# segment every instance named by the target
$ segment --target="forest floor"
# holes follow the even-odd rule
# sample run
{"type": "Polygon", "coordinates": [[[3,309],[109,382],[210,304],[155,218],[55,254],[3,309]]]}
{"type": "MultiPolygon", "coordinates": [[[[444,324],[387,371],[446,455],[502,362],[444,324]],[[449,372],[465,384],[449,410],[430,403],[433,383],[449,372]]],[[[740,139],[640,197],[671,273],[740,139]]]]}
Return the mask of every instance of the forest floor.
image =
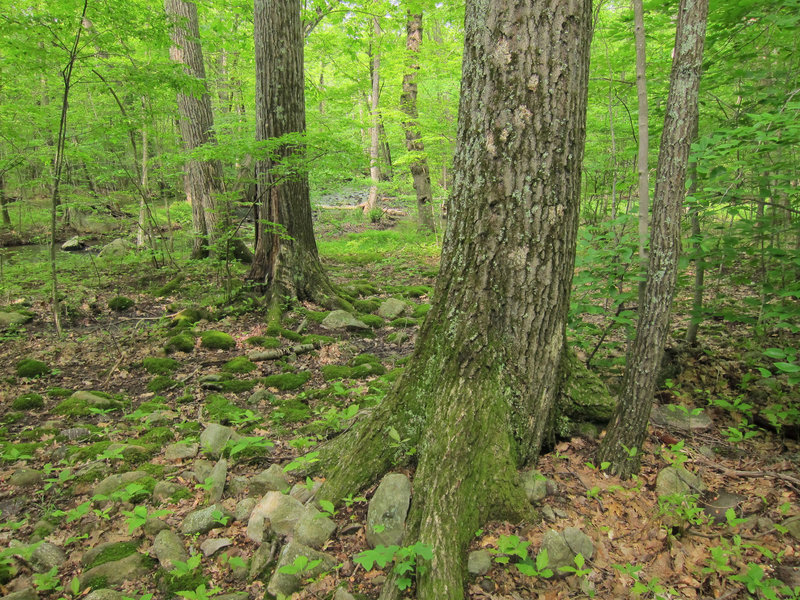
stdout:
{"type": "MultiPolygon", "coordinates": [[[[247,497],[259,494],[252,481],[273,464],[284,466],[348,426],[354,414],[379,402],[401,372],[428,307],[438,263],[437,246],[389,230],[383,238],[371,226],[322,227],[321,252],[334,281],[359,300],[355,306],[370,328],[362,331],[324,329],[320,323],[327,313],[317,306],[298,307],[287,314],[280,331],[267,331],[263,313],[244,302],[223,309],[198,302],[204,290],[225,288],[225,269],[187,268],[175,279],[124,261],[84,275],[86,289],[71,306],[63,337],[56,339],[45,299],[10,298],[7,306],[25,306],[35,318],[24,328],[0,334],[0,594],[33,590],[42,599],[86,594],[86,553],[104,543],[135,542],[127,547],[154,558],[153,536],[162,526],[178,530],[189,513],[208,504],[208,457],[196,450],[178,458],[168,452],[178,441],[191,448],[209,422],[230,426],[247,441],[227,446],[228,466],[221,506],[237,515],[247,497]],[[140,484],[109,501],[97,498],[97,484],[111,474],[143,472],[140,484]],[[201,308],[200,320],[190,325],[190,346],[162,361],[165,345],[180,331],[180,309],[201,308]],[[391,296],[408,304],[404,314],[389,321],[376,315],[382,302],[391,296]],[[270,360],[244,361],[251,352],[288,349],[304,343],[316,344],[315,351],[288,351],[270,360]],[[205,348],[201,333],[213,330],[231,335],[233,346],[223,349],[205,348]],[[32,557],[41,539],[65,552],[49,563],[32,557]],[[24,378],[16,369],[24,357],[45,363],[43,374],[24,378]],[[118,295],[132,299],[132,306],[112,311],[107,302],[118,295]],[[169,481],[169,497],[153,498],[154,485],[169,481]],[[365,373],[346,369],[363,360],[374,366],[365,373]],[[88,404],[71,395],[80,391],[96,393],[88,404]]],[[[471,550],[488,549],[493,559],[487,573],[470,576],[466,586],[468,598],[502,600],[576,598],[749,598],[793,597],[776,578],[798,585],[800,558],[800,447],[796,438],[741,422],[755,403],[740,386],[750,368],[729,340],[706,352],[679,355],[679,368],[656,399],[711,417],[708,426],[692,430],[651,425],[642,454],[642,471],[633,481],[621,481],[593,464],[598,441],[593,435],[562,440],[539,460],[538,470],[555,484],[537,506],[546,519],[528,523],[489,522],[476,534],[471,550]],[[549,579],[521,574],[522,558],[535,556],[548,529],[579,528],[593,540],[594,553],[576,573],[549,579]],[[655,478],[668,466],[688,469],[703,481],[704,492],[658,500],[655,478]],[[730,502],[728,514],[713,511],[720,495],[730,502]]],[[[253,576],[234,557],[250,562],[260,546],[246,535],[246,515],[185,539],[185,545],[198,559],[181,573],[167,573],[153,560],[149,569],[111,587],[136,600],[147,594],[166,599],[187,586],[200,599],[196,584],[262,599],[271,567],[253,576]],[[227,538],[231,545],[214,555],[200,550],[209,538],[227,538]]],[[[390,568],[367,570],[353,558],[368,548],[365,536],[366,510],[376,486],[353,492],[333,516],[337,530],[323,548],[338,565],[309,582],[296,598],[328,598],[341,585],[360,598],[376,598],[390,568]]],[[[306,485],[288,470],[290,484],[306,485]]]]}

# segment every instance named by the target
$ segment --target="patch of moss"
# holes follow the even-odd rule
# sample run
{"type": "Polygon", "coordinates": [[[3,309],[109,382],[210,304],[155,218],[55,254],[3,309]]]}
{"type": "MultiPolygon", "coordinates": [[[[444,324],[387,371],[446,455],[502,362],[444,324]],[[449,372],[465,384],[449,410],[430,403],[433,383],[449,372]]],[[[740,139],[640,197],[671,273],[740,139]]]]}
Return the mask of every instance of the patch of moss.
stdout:
{"type": "Polygon", "coordinates": [[[11,424],[15,423],[24,419],[26,415],[22,412],[8,412],[2,418],[2,422],[6,424],[11,424]]]}
{"type": "Polygon", "coordinates": [[[150,429],[140,437],[138,438],[138,442],[149,444],[154,444],[163,445],[174,440],[175,436],[171,428],[162,426],[163,427],[157,427],[150,429]]]}
{"type": "Polygon", "coordinates": [[[351,378],[352,376],[352,368],[344,365],[326,365],[322,367],[323,380],[327,381],[351,378]]]}
{"type": "Polygon", "coordinates": [[[291,330],[285,329],[280,329],[280,336],[284,338],[291,341],[298,342],[302,341],[303,337],[304,336],[291,330]]]}
{"type": "Polygon", "coordinates": [[[268,349],[279,348],[281,344],[280,340],[275,337],[269,336],[253,336],[246,339],[245,343],[249,345],[259,346],[268,349]]]}
{"type": "Polygon", "coordinates": [[[380,292],[374,284],[370,283],[357,282],[350,286],[349,290],[354,297],[359,296],[369,296],[376,295],[380,292]]]}
{"type": "Polygon", "coordinates": [[[11,405],[12,409],[17,410],[28,410],[40,408],[44,407],[44,402],[42,396],[36,393],[24,393],[15,399],[11,405]]]}
{"type": "Polygon", "coordinates": [[[209,580],[203,573],[201,568],[181,576],[175,576],[163,570],[159,570],[156,575],[156,580],[158,589],[166,600],[171,600],[175,598],[180,598],[179,592],[196,590],[200,586],[208,586],[209,580]]]}
{"type": "Polygon", "coordinates": [[[380,359],[375,355],[371,353],[363,353],[351,359],[350,363],[352,366],[356,366],[371,363],[380,364],[380,359]]]}
{"type": "Polygon", "coordinates": [[[419,304],[414,307],[412,314],[413,318],[421,318],[427,315],[428,312],[430,311],[431,305],[427,303],[422,303],[424,304],[419,304]]]}
{"type": "Polygon", "coordinates": [[[236,343],[232,336],[224,332],[215,330],[211,330],[201,333],[201,345],[206,348],[211,349],[217,349],[228,350],[235,347],[236,343]]]}
{"type": "Polygon", "coordinates": [[[407,297],[419,297],[430,294],[432,290],[429,286],[421,285],[416,286],[409,286],[402,290],[402,294],[407,297]]]}
{"type": "Polygon", "coordinates": [[[67,450],[66,457],[70,462],[83,462],[96,459],[95,458],[104,452],[112,442],[109,440],[103,440],[81,447],[72,447],[67,450]]]}
{"type": "Polygon", "coordinates": [[[271,375],[263,378],[263,383],[268,387],[274,387],[283,391],[288,391],[297,389],[303,386],[311,377],[310,371],[303,371],[298,373],[283,373],[271,375]]]}
{"type": "Polygon", "coordinates": [[[309,419],[311,415],[311,409],[304,403],[296,398],[289,398],[279,402],[277,408],[271,413],[270,418],[277,423],[288,423],[301,422],[309,419]]]}
{"type": "Polygon", "coordinates": [[[380,305],[378,301],[369,299],[358,299],[353,301],[353,305],[356,310],[361,313],[373,313],[378,310],[380,305]]]}
{"type": "Polygon", "coordinates": [[[160,396],[157,396],[148,401],[143,402],[138,406],[137,410],[143,413],[148,414],[153,412],[157,410],[164,410],[168,408],[167,404],[165,402],[166,399],[160,396]]]}
{"type": "Polygon", "coordinates": [[[392,383],[398,379],[403,372],[405,368],[399,367],[387,372],[382,378],[382,379],[392,383]]]}
{"type": "Polygon", "coordinates": [[[168,354],[177,351],[188,353],[193,351],[195,343],[194,337],[185,331],[170,338],[164,348],[168,354]]]}
{"type": "Polygon", "coordinates": [[[219,422],[226,422],[236,418],[245,411],[232,403],[224,396],[220,394],[210,394],[206,399],[205,405],[206,413],[210,421],[219,422]]]}
{"type": "Polygon", "coordinates": [[[308,310],[303,312],[304,316],[310,320],[316,323],[321,323],[330,313],[330,311],[314,311],[308,310]]]}
{"type": "Polygon", "coordinates": [[[141,471],[146,473],[153,478],[159,479],[163,478],[165,473],[166,469],[165,465],[158,464],[147,462],[149,463],[144,463],[138,467],[137,471],[141,471]]]}
{"type": "Polygon", "coordinates": [[[222,368],[223,371],[230,373],[249,373],[257,369],[257,365],[244,356],[240,356],[228,361],[222,368]]]}
{"type": "Polygon", "coordinates": [[[52,387],[47,390],[47,395],[51,397],[69,397],[73,392],[69,389],[58,387],[52,387]]]}
{"type": "Polygon", "coordinates": [[[163,391],[174,386],[182,386],[183,384],[165,375],[157,375],[152,381],[147,384],[148,391],[155,393],[163,391]]]}
{"type": "Polygon", "coordinates": [[[416,319],[408,317],[400,317],[391,321],[390,324],[392,327],[401,328],[414,327],[418,325],[418,323],[416,319]]]}
{"type": "Polygon", "coordinates": [[[168,282],[162,286],[157,288],[152,292],[155,297],[162,297],[170,295],[178,289],[185,278],[185,275],[179,274],[168,282]]]}
{"type": "Polygon", "coordinates": [[[187,435],[198,433],[202,431],[202,425],[195,421],[186,421],[179,423],[175,426],[182,434],[187,435]]]}
{"type": "Polygon", "coordinates": [[[60,402],[53,410],[54,413],[70,416],[85,416],[91,413],[87,404],[83,399],[75,397],[69,397],[60,402]]]}
{"type": "Polygon", "coordinates": [[[176,370],[180,367],[180,363],[174,359],[161,357],[147,357],[142,362],[143,367],[148,373],[159,375],[166,375],[176,370]]]}
{"type": "Polygon", "coordinates": [[[86,570],[111,562],[120,560],[134,554],[137,550],[140,542],[135,540],[115,543],[102,549],[93,559],[91,563],[86,566],[86,570]]]}
{"type": "Polygon", "coordinates": [[[2,454],[7,462],[12,462],[27,456],[34,456],[37,449],[42,447],[45,445],[40,442],[22,442],[18,443],[7,443],[2,446],[2,454]]]}
{"type": "Polygon", "coordinates": [[[24,358],[17,363],[16,368],[16,372],[19,377],[32,378],[48,374],[50,373],[50,368],[43,362],[34,359],[24,358]]]}
{"type": "Polygon", "coordinates": [[[374,329],[377,329],[384,326],[385,322],[383,318],[379,316],[375,315],[367,314],[357,315],[357,318],[370,327],[374,329]]]}
{"type": "Polygon", "coordinates": [[[303,339],[303,343],[320,344],[320,345],[334,342],[335,338],[330,336],[314,334],[308,334],[303,339]]]}
{"type": "Polygon", "coordinates": [[[108,589],[108,580],[106,576],[97,576],[93,577],[87,581],[84,586],[84,589],[108,589]]]}
{"type": "Polygon", "coordinates": [[[382,375],[386,373],[386,369],[383,365],[375,363],[365,363],[352,368],[352,377],[358,379],[376,375],[382,375]]]}
{"type": "Polygon", "coordinates": [[[108,307],[112,310],[119,312],[126,310],[131,307],[136,303],[131,299],[127,297],[123,296],[116,296],[108,301],[108,307]]]}

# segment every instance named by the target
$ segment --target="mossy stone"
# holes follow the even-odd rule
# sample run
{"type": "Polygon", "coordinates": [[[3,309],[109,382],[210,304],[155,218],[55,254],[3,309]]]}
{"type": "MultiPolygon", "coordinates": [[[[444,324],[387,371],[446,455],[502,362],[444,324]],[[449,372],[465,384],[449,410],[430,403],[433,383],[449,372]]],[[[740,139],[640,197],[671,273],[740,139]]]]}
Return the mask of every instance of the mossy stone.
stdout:
{"type": "Polygon", "coordinates": [[[303,335],[287,329],[280,329],[280,336],[284,338],[291,341],[298,342],[302,341],[303,335]]]}
{"type": "Polygon", "coordinates": [[[236,343],[233,337],[225,332],[214,330],[206,331],[201,334],[201,345],[206,348],[211,349],[217,349],[228,350],[235,347],[236,343]]]}
{"type": "Polygon", "coordinates": [[[157,375],[152,381],[147,384],[148,391],[155,393],[163,391],[174,386],[181,386],[181,383],[165,375],[157,375]]]}
{"type": "Polygon", "coordinates": [[[426,303],[424,303],[415,306],[411,315],[415,318],[421,318],[427,315],[428,312],[430,311],[431,305],[426,303]]]}
{"type": "Polygon", "coordinates": [[[352,368],[344,365],[326,365],[322,367],[323,380],[328,381],[340,379],[347,379],[352,377],[352,368]]]}
{"type": "Polygon", "coordinates": [[[358,299],[353,302],[354,308],[361,313],[373,313],[379,309],[380,303],[374,300],[365,299],[358,299]]]}
{"type": "Polygon", "coordinates": [[[73,391],[65,388],[59,387],[52,387],[47,390],[47,395],[51,397],[68,397],[72,395],[73,391]]]}
{"type": "Polygon", "coordinates": [[[184,274],[179,274],[171,280],[162,286],[154,290],[153,294],[157,297],[162,297],[167,296],[171,294],[178,289],[185,278],[184,274]]]}
{"type": "Polygon", "coordinates": [[[380,364],[380,359],[375,355],[371,353],[363,353],[351,359],[350,363],[352,366],[356,366],[371,363],[380,364]]]}
{"type": "Polygon", "coordinates": [[[12,409],[17,410],[28,410],[40,408],[44,407],[44,402],[42,396],[36,393],[26,393],[15,399],[12,403],[12,409]]]}
{"type": "Polygon", "coordinates": [[[432,290],[429,286],[420,285],[418,286],[409,286],[405,288],[402,292],[403,295],[409,297],[419,297],[430,294],[432,290]]]}
{"type": "Polygon", "coordinates": [[[43,362],[34,359],[24,358],[17,363],[16,370],[18,377],[32,378],[48,374],[50,373],[50,368],[43,362]]]}
{"type": "Polygon", "coordinates": [[[112,310],[119,312],[126,310],[131,307],[136,303],[131,299],[127,297],[123,296],[116,296],[108,301],[108,307],[112,310]]]}
{"type": "Polygon", "coordinates": [[[193,351],[195,343],[194,339],[188,332],[183,332],[170,338],[164,348],[168,354],[177,351],[188,353],[193,351]]]}
{"type": "Polygon", "coordinates": [[[166,375],[176,370],[180,367],[180,363],[176,360],[171,358],[157,357],[147,357],[142,361],[142,365],[146,371],[152,374],[161,375],[166,375]]]}
{"type": "Polygon", "coordinates": [[[416,319],[407,317],[400,317],[393,320],[390,323],[392,327],[400,328],[413,327],[417,326],[418,323],[416,319]]]}
{"type": "Polygon", "coordinates": [[[190,328],[208,315],[207,313],[198,309],[188,308],[180,311],[173,317],[170,328],[179,330],[183,329],[190,328]]]}
{"type": "Polygon", "coordinates": [[[335,338],[330,336],[314,334],[308,334],[303,339],[303,343],[317,344],[321,345],[331,343],[335,341],[335,338]]]}
{"type": "Polygon", "coordinates": [[[101,544],[85,553],[82,560],[86,570],[96,567],[109,562],[120,560],[135,553],[139,545],[139,541],[125,541],[127,542],[107,543],[101,544]]]}
{"type": "Polygon", "coordinates": [[[263,348],[270,349],[278,348],[282,345],[278,338],[270,336],[251,336],[245,340],[245,343],[249,345],[259,346],[263,348]]]}
{"type": "Polygon", "coordinates": [[[263,383],[268,387],[274,387],[283,391],[289,391],[297,389],[301,387],[310,379],[311,375],[310,371],[304,371],[297,373],[284,373],[271,375],[264,378],[263,383]]]}
{"type": "Polygon", "coordinates": [[[380,316],[368,314],[357,315],[358,319],[373,329],[377,329],[384,326],[385,322],[380,316]]]}
{"type": "Polygon", "coordinates": [[[161,426],[152,428],[147,431],[141,436],[140,436],[136,442],[148,444],[156,444],[160,447],[175,439],[174,433],[170,427],[161,426]]]}
{"type": "Polygon", "coordinates": [[[321,323],[328,315],[331,311],[312,311],[304,311],[304,316],[310,320],[316,323],[321,323]]]}
{"type": "Polygon", "coordinates": [[[382,365],[378,363],[369,363],[358,364],[352,370],[352,378],[362,378],[377,375],[382,375],[386,373],[386,368],[382,365]]]}
{"type": "Polygon", "coordinates": [[[243,379],[241,380],[235,379],[219,381],[216,385],[219,391],[230,393],[241,393],[251,391],[256,386],[259,381],[256,379],[243,379]]]}
{"type": "Polygon", "coordinates": [[[244,356],[240,356],[228,361],[222,368],[223,371],[230,373],[249,373],[257,369],[257,365],[244,356]]]}
{"type": "Polygon", "coordinates": [[[311,414],[311,410],[306,404],[295,398],[290,398],[280,402],[278,408],[271,414],[271,419],[276,422],[284,422],[288,423],[301,422],[310,418],[311,414]]]}

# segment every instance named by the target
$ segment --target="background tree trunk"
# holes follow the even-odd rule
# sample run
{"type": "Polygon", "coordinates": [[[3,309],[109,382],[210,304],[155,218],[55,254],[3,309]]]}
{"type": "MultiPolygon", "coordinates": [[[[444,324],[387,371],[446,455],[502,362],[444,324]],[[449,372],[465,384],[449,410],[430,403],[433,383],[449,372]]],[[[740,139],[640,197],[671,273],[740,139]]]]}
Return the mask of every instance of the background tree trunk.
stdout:
{"type": "MultiPolygon", "coordinates": [[[[638,141],[637,162],[638,184],[638,220],[639,256],[643,269],[647,264],[647,248],[649,225],[649,125],[646,68],[646,42],[644,24],[643,0],[633,0],[634,16],[634,27],[636,58],[636,79],[638,110],[638,141]]],[[[644,282],[640,283],[640,296],[644,290],[644,282]]]]}
{"type": "Polygon", "coordinates": [[[378,187],[380,176],[379,156],[380,152],[380,134],[379,130],[380,122],[379,108],[380,85],[380,61],[379,38],[382,31],[377,17],[373,17],[373,28],[374,40],[372,46],[371,83],[370,106],[371,110],[370,117],[371,121],[370,136],[370,178],[372,182],[367,200],[363,208],[365,215],[377,207],[378,187]]]}
{"type": "Polygon", "coordinates": [[[650,254],[647,279],[634,342],[630,350],[620,398],[615,415],[600,446],[598,462],[610,462],[612,471],[625,478],[639,471],[641,445],[645,437],[658,372],[665,343],[674,293],[681,242],[680,237],[682,210],[689,153],[698,115],[697,102],[709,0],[681,0],[679,11],[670,88],[661,143],[654,196],[650,254]]]}
{"type": "Polygon", "coordinates": [[[334,502],[374,481],[402,457],[402,450],[387,443],[387,429],[394,427],[409,447],[418,449],[413,501],[404,544],[420,541],[433,547],[434,561],[416,583],[419,599],[462,599],[466,546],[481,523],[490,518],[517,520],[531,511],[518,483],[518,466],[535,460],[550,426],[565,346],[565,327],[574,263],[585,127],[591,18],[590,1],[532,0],[476,0],[467,2],[462,88],[455,159],[451,222],[445,238],[433,306],[421,330],[413,356],[395,390],[364,420],[321,450],[321,466],[328,475],[321,494],[334,502]]]}
{"type": "Polygon", "coordinates": [[[433,231],[435,227],[432,209],[432,195],[429,168],[424,153],[424,147],[419,129],[417,105],[417,85],[416,78],[419,68],[418,59],[422,37],[422,13],[413,14],[409,12],[407,24],[407,36],[406,45],[408,65],[406,73],[403,78],[403,90],[400,100],[400,108],[408,117],[403,123],[406,147],[409,152],[415,154],[410,166],[417,202],[419,225],[421,229],[433,231]]]}
{"type": "MultiPolygon", "coordinates": [[[[319,260],[312,224],[304,145],[294,140],[280,145],[256,162],[258,212],[254,261],[246,278],[278,301],[287,296],[301,300],[310,300],[326,306],[337,306],[340,302],[319,260]]],[[[305,133],[304,52],[299,0],[276,2],[268,0],[254,0],[254,30],[256,69],[256,140],[262,142],[290,134],[305,133]]]]}

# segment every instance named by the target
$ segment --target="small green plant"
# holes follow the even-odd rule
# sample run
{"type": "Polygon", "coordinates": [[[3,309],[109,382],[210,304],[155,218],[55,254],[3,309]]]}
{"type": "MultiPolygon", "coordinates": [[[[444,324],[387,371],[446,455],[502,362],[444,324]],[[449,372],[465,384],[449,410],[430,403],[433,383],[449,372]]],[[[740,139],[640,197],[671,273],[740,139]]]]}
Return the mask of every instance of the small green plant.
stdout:
{"type": "Polygon", "coordinates": [[[302,456],[298,456],[283,468],[284,472],[288,472],[302,468],[319,461],[319,451],[314,451],[302,456]]]}
{"type": "Polygon", "coordinates": [[[368,500],[364,497],[359,496],[355,498],[352,493],[342,499],[348,509],[357,502],[365,502],[368,500]]]}
{"type": "Polygon", "coordinates": [[[186,590],[174,592],[178,595],[189,600],[207,600],[220,592],[222,588],[216,587],[209,589],[206,588],[205,584],[200,584],[194,591],[186,590]]]}
{"type": "Polygon", "coordinates": [[[547,549],[542,549],[533,561],[529,556],[528,551],[531,542],[522,539],[515,535],[502,535],[498,541],[498,548],[490,551],[496,555],[494,561],[500,564],[509,564],[514,559],[514,565],[521,574],[534,577],[542,577],[547,578],[552,577],[553,571],[547,567],[549,560],[547,549]]]}
{"type": "Polygon", "coordinates": [[[318,516],[322,517],[323,516],[332,518],[339,512],[336,511],[333,503],[327,500],[319,500],[320,508],[320,513],[318,516]]]}
{"type": "Polygon", "coordinates": [[[661,450],[662,457],[672,466],[678,468],[682,466],[689,458],[684,449],[685,442],[683,440],[671,445],[668,450],[661,450]]]}
{"type": "MultiPolygon", "coordinates": [[[[768,357],[774,360],[773,366],[779,374],[787,376],[787,381],[790,386],[793,386],[800,382],[800,364],[798,361],[798,351],[793,348],[768,348],[763,353],[768,357]]],[[[760,367],[759,370],[762,376],[766,379],[770,378],[774,376],[771,370],[760,367]]]]}
{"type": "Polygon", "coordinates": [[[283,566],[278,569],[278,572],[293,575],[306,576],[306,575],[310,576],[311,572],[322,562],[321,559],[317,559],[311,560],[307,557],[303,555],[299,555],[294,560],[292,564],[283,566]]]}
{"type": "Polygon", "coordinates": [[[746,572],[729,576],[730,580],[739,582],[744,584],[749,593],[753,594],[760,598],[764,598],[768,600],[777,600],[781,596],[785,597],[790,593],[793,597],[797,597],[795,593],[779,580],[774,578],[767,577],[763,568],[757,564],[748,561],[746,572]]]}
{"type": "Polygon", "coordinates": [[[194,554],[185,561],[173,560],[173,568],[168,572],[173,579],[178,579],[192,574],[199,568],[202,558],[199,554],[194,554]]]}
{"type": "Polygon", "coordinates": [[[59,578],[58,577],[58,567],[53,566],[49,571],[42,573],[33,573],[33,582],[38,592],[53,591],[61,591],[63,587],[59,578]]]}
{"type": "Polygon", "coordinates": [[[172,511],[164,509],[149,512],[146,506],[142,505],[136,505],[132,511],[122,511],[122,514],[127,517],[126,522],[128,526],[130,535],[139,527],[143,526],[149,518],[157,518],[171,514],[172,511]]]}
{"type": "Polygon", "coordinates": [[[378,545],[373,549],[362,552],[353,557],[353,561],[361,566],[367,571],[371,570],[375,565],[382,569],[393,563],[392,572],[398,575],[396,582],[398,588],[402,591],[411,586],[415,572],[423,573],[426,566],[419,560],[430,561],[433,557],[432,548],[428,545],[418,542],[412,545],[402,547],[395,545],[388,546],[378,545]]]}
{"type": "Polygon", "coordinates": [[[214,522],[224,527],[230,520],[230,516],[226,515],[219,509],[215,509],[212,513],[212,517],[214,522]]]}
{"type": "Polygon", "coordinates": [[[574,566],[567,565],[559,568],[560,572],[568,573],[582,579],[586,582],[586,592],[589,597],[594,597],[595,591],[587,579],[593,570],[590,568],[585,568],[585,559],[582,554],[578,553],[574,559],[574,566]]]}
{"type": "Polygon", "coordinates": [[[229,456],[232,460],[238,454],[243,453],[249,455],[261,454],[261,451],[274,446],[273,443],[261,437],[254,436],[252,437],[243,437],[236,440],[229,440],[226,448],[229,456]]]}
{"type": "Polygon", "coordinates": [[[659,506],[659,514],[664,515],[671,515],[675,517],[682,528],[689,525],[701,525],[706,523],[709,518],[704,511],[698,504],[698,496],[695,494],[685,494],[677,493],[662,496],[658,498],[659,506]]]}
{"type": "Polygon", "coordinates": [[[220,557],[221,563],[227,565],[233,569],[240,568],[238,569],[247,568],[247,563],[242,557],[238,556],[228,556],[227,553],[223,553],[220,557]]]}

